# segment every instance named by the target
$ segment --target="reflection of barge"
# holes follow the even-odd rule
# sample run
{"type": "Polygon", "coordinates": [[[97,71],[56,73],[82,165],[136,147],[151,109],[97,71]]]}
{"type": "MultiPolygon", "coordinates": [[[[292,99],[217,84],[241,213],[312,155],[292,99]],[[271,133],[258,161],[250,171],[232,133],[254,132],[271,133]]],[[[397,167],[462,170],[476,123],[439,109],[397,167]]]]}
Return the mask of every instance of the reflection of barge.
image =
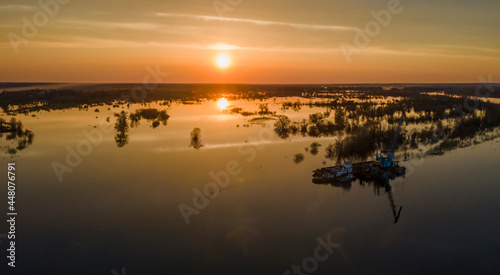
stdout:
{"type": "Polygon", "coordinates": [[[397,223],[401,214],[402,206],[397,209],[392,193],[392,187],[389,183],[391,179],[405,175],[406,168],[401,166],[394,162],[388,167],[383,167],[379,160],[370,162],[354,163],[356,164],[347,163],[341,166],[326,167],[318,169],[314,171],[313,180],[314,183],[329,184],[336,187],[340,187],[346,190],[350,190],[352,179],[359,178],[361,186],[362,185],[373,183],[377,194],[380,195],[379,190],[383,187],[389,199],[389,201],[394,218],[394,223],[397,223]],[[343,174],[339,174],[338,171],[348,171],[343,174]],[[352,172],[348,172],[350,167],[352,168],[352,172]]]}
{"type": "Polygon", "coordinates": [[[404,176],[406,168],[401,166],[396,163],[388,167],[383,167],[376,161],[374,162],[362,162],[353,164],[347,161],[344,165],[338,166],[326,167],[315,170],[313,174],[313,183],[325,183],[346,182],[351,181],[357,178],[366,181],[381,180],[386,177],[393,179],[399,176],[404,176]]]}

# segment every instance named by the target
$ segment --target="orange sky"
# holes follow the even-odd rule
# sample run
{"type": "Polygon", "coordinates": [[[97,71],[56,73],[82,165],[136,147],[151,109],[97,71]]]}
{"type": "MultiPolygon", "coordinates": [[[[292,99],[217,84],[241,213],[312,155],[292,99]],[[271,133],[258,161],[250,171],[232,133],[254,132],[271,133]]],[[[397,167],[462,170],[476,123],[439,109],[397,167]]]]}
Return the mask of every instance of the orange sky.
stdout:
{"type": "Polygon", "coordinates": [[[395,0],[381,1],[358,0],[352,1],[319,0],[301,1],[220,0],[215,8],[212,1],[46,0],[49,8],[39,6],[38,1],[24,0],[4,0],[0,6],[0,33],[3,38],[0,48],[0,82],[140,82],[147,73],[144,68],[160,66],[161,71],[170,73],[162,82],[179,83],[195,82],[200,83],[224,82],[245,83],[343,83],[432,82],[478,82],[478,77],[492,74],[494,80],[500,79],[500,25],[498,19],[500,5],[498,1],[402,1],[395,0]],[[215,56],[222,52],[227,53],[233,62],[229,68],[221,69],[215,65],[215,56]],[[23,31],[27,24],[34,24],[37,34],[23,31]],[[346,49],[356,50],[350,54],[345,54],[346,49]]]}

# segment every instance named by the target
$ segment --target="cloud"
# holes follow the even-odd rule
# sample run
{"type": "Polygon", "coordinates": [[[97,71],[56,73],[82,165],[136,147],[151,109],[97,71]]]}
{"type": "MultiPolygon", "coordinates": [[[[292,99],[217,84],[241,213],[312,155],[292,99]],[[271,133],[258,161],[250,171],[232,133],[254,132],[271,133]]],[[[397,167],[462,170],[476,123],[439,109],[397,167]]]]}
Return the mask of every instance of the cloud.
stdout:
{"type": "Polygon", "coordinates": [[[354,31],[359,30],[358,28],[346,26],[334,25],[325,25],[305,24],[295,23],[281,22],[261,20],[249,19],[233,18],[213,16],[199,15],[195,15],[175,13],[155,13],[154,15],[161,17],[189,18],[194,19],[208,21],[220,21],[233,22],[246,23],[253,24],[261,26],[285,26],[290,27],[301,30],[313,30],[320,31],[318,30],[341,31],[354,31]]]}
{"type": "Polygon", "coordinates": [[[429,44],[431,45],[426,45],[427,47],[440,49],[453,50],[463,50],[472,51],[477,53],[481,52],[488,53],[496,54],[500,54],[500,50],[491,48],[482,47],[470,46],[456,45],[436,44],[429,44]]]}
{"type": "MultiPolygon", "coordinates": [[[[245,46],[222,44],[173,43],[156,41],[143,42],[124,39],[94,38],[74,36],[64,41],[37,41],[31,43],[25,47],[40,48],[132,48],[155,47],[181,48],[203,50],[229,50],[252,51],[280,52],[283,53],[305,53],[328,54],[340,54],[341,50],[337,47],[300,47],[278,46],[265,47],[245,46]]],[[[486,54],[482,55],[478,52],[474,53],[456,51],[458,52],[450,51],[449,48],[453,48],[459,50],[460,46],[454,47],[451,44],[444,48],[439,46],[435,47],[429,45],[425,47],[400,49],[396,49],[388,47],[368,47],[362,49],[362,53],[369,55],[395,55],[421,57],[465,58],[488,59],[500,59],[500,57],[486,54]]],[[[0,43],[0,48],[10,48],[10,43],[0,43]]],[[[493,49],[481,48],[486,52],[497,52],[493,49]]]]}
{"type": "Polygon", "coordinates": [[[150,23],[143,23],[141,22],[133,23],[111,22],[99,21],[75,20],[60,20],[59,22],[64,24],[64,26],[68,26],[68,24],[80,26],[83,25],[95,27],[108,28],[124,28],[136,30],[143,30],[158,29],[164,26],[160,24],[150,23]]]}
{"type": "MultiPolygon", "coordinates": [[[[462,58],[489,59],[500,59],[500,56],[483,55],[479,53],[473,53],[463,52],[459,50],[463,47],[457,46],[455,47],[450,45],[441,49],[431,47],[409,48],[404,50],[400,50],[388,48],[378,47],[371,47],[362,49],[362,53],[372,54],[377,55],[381,54],[386,55],[399,55],[410,56],[433,57],[462,58]],[[455,49],[458,51],[452,51],[449,49],[455,49]]],[[[487,51],[494,52],[491,49],[487,51]]],[[[483,50],[486,51],[486,49],[483,50]]]]}
{"type": "Polygon", "coordinates": [[[5,6],[0,6],[0,11],[5,11],[22,10],[34,10],[38,8],[37,6],[19,5],[3,5],[5,6]]]}

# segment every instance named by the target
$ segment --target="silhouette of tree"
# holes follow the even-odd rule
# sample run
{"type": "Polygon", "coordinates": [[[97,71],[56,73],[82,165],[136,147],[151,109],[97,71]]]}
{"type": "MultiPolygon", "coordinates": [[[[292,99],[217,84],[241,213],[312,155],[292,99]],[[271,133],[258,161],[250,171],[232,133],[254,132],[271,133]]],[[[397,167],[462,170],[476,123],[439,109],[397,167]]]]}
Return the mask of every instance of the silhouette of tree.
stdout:
{"type": "Polygon", "coordinates": [[[268,104],[266,104],[262,103],[264,104],[259,104],[259,106],[258,106],[260,110],[259,113],[259,114],[263,115],[261,114],[267,114],[269,113],[269,109],[268,104]]]}
{"type": "Polygon", "coordinates": [[[116,134],[115,137],[115,141],[118,147],[121,148],[128,144],[129,138],[128,134],[127,134],[129,127],[127,122],[128,118],[127,113],[124,111],[120,111],[122,112],[118,114],[114,113],[117,118],[115,125],[116,134]]]}
{"type": "Polygon", "coordinates": [[[302,162],[304,159],[304,155],[300,153],[295,155],[294,156],[294,163],[298,164],[302,162]]]}
{"type": "Polygon", "coordinates": [[[335,149],[333,144],[329,144],[325,151],[326,153],[325,158],[332,160],[335,159],[336,155],[335,149]]]}
{"type": "Polygon", "coordinates": [[[291,131],[289,127],[290,123],[290,121],[287,116],[286,116],[282,115],[284,116],[279,116],[277,122],[274,124],[275,128],[274,130],[279,137],[283,139],[287,139],[289,136],[291,131]]]}
{"type": "Polygon", "coordinates": [[[141,119],[146,119],[147,121],[153,123],[151,124],[153,128],[157,128],[160,124],[160,123],[165,126],[167,125],[167,122],[170,116],[169,116],[165,110],[159,111],[158,109],[150,108],[148,109],[140,109],[135,112],[130,114],[130,118],[131,122],[130,125],[133,129],[134,128],[138,126],[141,119]]]}
{"type": "Polygon", "coordinates": [[[318,148],[318,147],[322,145],[317,142],[313,142],[310,146],[310,153],[313,155],[317,155],[319,151],[318,148]]]}
{"type": "Polygon", "coordinates": [[[324,117],[325,116],[321,113],[314,113],[309,116],[309,121],[313,124],[319,125],[322,121],[324,117]]]}
{"type": "Polygon", "coordinates": [[[7,144],[1,147],[0,146],[0,150],[8,154],[12,155],[17,154],[18,150],[20,151],[25,149],[32,144],[35,136],[33,132],[24,128],[22,122],[13,118],[8,122],[1,118],[0,119],[0,144],[2,145],[4,144],[1,140],[5,133],[5,144],[7,144]],[[16,144],[17,141],[17,145],[15,148],[9,147],[16,144]]]}
{"type": "Polygon", "coordinates": [[[191,142],[190,147],[192,147],[197,150],[204,146],[201,141],[201,130],[198,128],[194,128],[192,132],[191,133],[191,142]]]}
{"type": "Polygon", "coordinates": [[[345,112],[341,110],[337,110],[335,113],[335,123],[337,127],[340,131],[344,130],[344,127],[345,129],[347,123],[347,119],[345,115],[345,112]]]}

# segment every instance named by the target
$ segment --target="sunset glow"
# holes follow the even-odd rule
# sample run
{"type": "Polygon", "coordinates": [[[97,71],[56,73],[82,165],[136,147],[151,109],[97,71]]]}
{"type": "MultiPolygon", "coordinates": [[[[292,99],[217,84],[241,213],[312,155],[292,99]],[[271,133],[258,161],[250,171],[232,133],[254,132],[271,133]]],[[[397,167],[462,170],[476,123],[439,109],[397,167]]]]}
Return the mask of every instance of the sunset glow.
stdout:
{"type": "Polygon", "coordinates": [[[219,109],[223,110],[228,107],[229,103],[227,99],[223,98],[221,98],[217,101],[217,105],[219,109]]]}
{"type": "Polygon", "coordinates": [[[412,83],[480,82],[479,75],[500,75],[500,36],[498,30],[499,1],[374,1],[368,0],[352,1],[318,0],[312,5],[303,3],[294,5],[282,0],[268,2],[256,1],[148,1],[146,6],[136,1],[123,0],[117,10],[114,2],[85,1],[78,4],[71,3],[58,5],[56,14],[47,15],[35,1],[19,0],[7,0],[0,8],[0,24],[4,39],[0,44],[0,82],[117,82],[140,83],[147,74],[144,68],[160,66],[162,72],[170,73],[161,83],[246,83],[265,84],[322,83],[412,83]],[[32,22],[34,18],[48,18],[46,24],[32,22]],[[214,7],[214,3],[223,3],[223,7],[214,7]]]}
{"type": "Polygon", "coordinates": [[[216,60],[216,64],[219,68],[224,69],[228,68],[231,64],[231,60],[230,56],[224,53],[220,53],[222,54],[217,55],[216,60]]]}

